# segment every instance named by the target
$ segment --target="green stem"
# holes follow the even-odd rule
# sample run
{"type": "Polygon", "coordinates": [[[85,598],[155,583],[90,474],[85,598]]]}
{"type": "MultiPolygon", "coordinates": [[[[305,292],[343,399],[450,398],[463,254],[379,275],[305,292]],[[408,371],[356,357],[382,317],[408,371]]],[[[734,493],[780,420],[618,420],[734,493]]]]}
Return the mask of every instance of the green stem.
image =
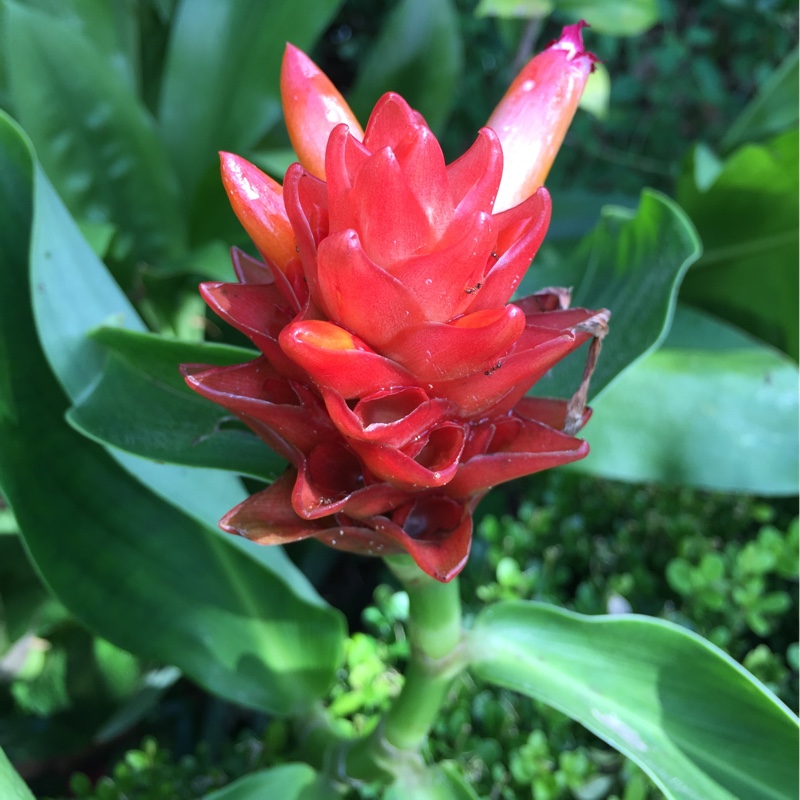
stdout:
{"type": "Polygon", "coordinates": [[[355,745],[347,756],[347,773],[353,777],[369,777],[393,772],[400,763],[418,758],[418,752],[441,708],[453,679],[463,666],[461,648],[462,635],[460,594],[457,580],[444,584],[425,575],[408,556],[395,556],[385,559],[388,565],[403,584],[409,596],[409,629],[411,644],[411,654],[402,691],[373,735],[355,745]]]}

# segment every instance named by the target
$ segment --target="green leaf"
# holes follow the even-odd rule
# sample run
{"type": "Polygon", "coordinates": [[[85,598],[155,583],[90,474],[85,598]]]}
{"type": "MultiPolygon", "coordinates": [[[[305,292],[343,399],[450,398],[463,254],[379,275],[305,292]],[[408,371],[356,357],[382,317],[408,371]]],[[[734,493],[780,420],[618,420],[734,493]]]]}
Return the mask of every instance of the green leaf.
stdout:
{"type": "MultiPolygon", "coordinates": [[[[312,795],[308,790],[313,789],[317,774],[309,765],[298,763],[291,763],[255,772],[238,779],[222,789],[204,795],[203,800],[263,800],[267,798],[280,798],[280,800],[304,800],[313,796],[321,798],[327,796],[323,794],[312,795]]],[[[328,797],[338,797],[337,793],[331,792],[328,797]]]]}
{"type": "MultiPolygon", "coordinates": [[[[605,341],[591,385],[590,395],[597,395],[620,373],[638,359],[657,347],[669,329],[678,285],[687,268],[700,254],[700,245],[691,223],[676,204],[657,192],[645,190],[635,213],[623,208],[607,207],[594,231],[567,260],[554,265],[532,266],[522,283],[519,294],[528,294],[544,286],[574,286],[572,305],[595,309],[606,308],[611,311],[610,332],[605,341]]],[[[582,351],[561,363],[536,386],[536,393],[546,396],[568,397],[577,389],[582,375],[584,356],[582,351]]]]}
{"type": "Polygon", "coordinates": [[[575,719],[641,766],[671,800],[735,800],[794,800],[799,792],[796,759],[798,747],[797,719],[753,677],[727,655],[697,635],[666,621],[632,615],[589,617],[542,604],[520,601],[491,605],[480,614],[469,640],[473,669],[480,678],[540,700],[575,719]]]}
{"type": "Polygon", "coordinates": [[[680,299],[720,316],[798,359],[798,352],[798,194],[798,131],[794,130],[776,137],[762,145],[747,145],[740,148],[703,179],[704,168],[697,165],[700,159],[708,165],[708,153],[694,151],[677,185],[677,199],[696,226],[704,246],[703,257],[685,278],[680,299]]]}
{"type": "Polygon", "coordinates": [[[583,19],[589,23],[595,33],[616,36],[637,36],[648,30],[660,21],[660,16],[658,0],[607,0],[601,4],[591,0],[554,0],[555,9],[574,21],[583,19]]]}
{"type": "Polygon", "coordinates": [[[617,36],[633,36],[641,34],[657,23],[660,18],[657,0],[608,0],[602,4],[590,0],[480,0],[475,12],[477,16],[494,16],[516,18],[529,18],[544,17],[554,12],[559,12],[574,21],[585,19],[596,33],[617,36]]]}
{"type": "Polygon", "coordinates": [[[309,48],[327,25],[340,5],[342,0],[298,0],[288,3],[277,0],[181,0],[174,18],[165,67],[159,112],[162,135],[188,197],[192,197],[204,173],[210,169],[217,169],[217,150],[242,152],[251,148],[280,117],[279,74],[285,44],[288,40],[301,49],[309,48]]]}
{"type": "Polygon", "coordinates": [[[671,332],[662,348],[628,370],[594,402],[595,413],[585,432],[592,452],[575,468],[605,477],[636,481],[662,481],[730,491],[742,491],[768,495],[796,495],[798,480],[798,426],[797,367],[789,358],[705,314],[679,307],[671,332]]]}
{"type": "Polygon", "coordinates": [[[727,152],[742,144],[759,141],[798,125],[798,108],[797,97],[800,92],[798,76],[798,48],[789,54],[768,78],[755,98],[750,102],[728,130],[721,143],[722,149],[727,152]]]}
{"type": "Polygon", "coordinates": [[[400,776],[387,790],[383,800],[478,800],[476,795],[455,763],[445,761],[429,767],[418,764],[409,764],[407,769],[403,769],[400,776]]]}
{"type": "Polygon", "coordinates": [[[580,107],[600,120],[604,120],[608,113],[611,85],[608,69],[601,63],[597,63],[589,77],[579,103],[580,107]]]}
{"type": "Polygon", "coordinates": [[[229,346],[187,343],[115,328],[99,328],[91,338],[108,348],[109,358],[99,380],[88,393],[80,396],[66,418],[79,431],[95,440],[153,460],[189,466],[224,469],[270,481],[275,479],[285,468],[285,461],[268,448],[259,438],[222,408],[201,397],[187,387],[179,371],[180,363],[203,363],[221,365],[242,363],[257,356],[253,351],[229,346]]]}
{"type": "Polygon", "coordinates": [[[24,139],[12,121],[0,118],[0,440],[0,486],[18,520],[27,549],[47,585],[82,623],[119,646],[143,657],[173,663],[199,683],[229,700],[280,714],[306,707],[325,692],[343,652],[342,616],[325,607],[281,553],[227,537],[206,522],[225,493],[214,490],[229,477],[222,473],[180,470],[126,457],[117,460],[170,501],[151,493],[103,449],[70,429],[62,419],[69,403],[47,367],[32,316],[26,271],[30,235],[39,312],[45,314],[40,332],[52,362],[69,391],[82,391],[103,361],[102,349],[89,341],[84,348],[81,332],[110,306],[129,314],[128,323],[140,325],[117,289],[80,236],[36,165],[24,139]]]}
{"type": "Polygon", "coordinates": [[[479,17],[486,16],[496,16],[504,18],[524,18],[543,17],[551,14],[555,6],[555,0],[480,0],[474,14],[479,17]]]}
{"type": "Polygon", "coordinates": [[[11,94],[15,114],[35,144],[44,168],[74,215],[86,220],[113,223],[128,240],[133,258],[157,262],[165,256],[177,254],[185,245],[185,233],[179,213],[177,184],[149,115],[116,70],[110,69],[104,56],[89,39],[52,16],[7,0],[5,30],[11,94]]]}
{"type": "Polygon", "coordinates": [[[460,33],[458,16],[451,0],[402,0],[388,16],[380,34],[361,64],[354,88],[348,98],[357,116],[365,123],[373,106],[385,91],[395,91],[401,94],[413,108],[420,112],[434,131],[440,130],[452,107],[463,62],[463,45],[460,33]]]}
{"type": "Polygon", "coordinates": [[[63,26],[79,34],[94,47],[105,60],[107,67],[115,70],[128,86],[130,91],[135,92],[138,86],[139,32],[137,8],[131,0],[110,3],[105,0],[25,0],[24,5],[49,14],[63,26]]]}
{"type": "Polygon", "coordinates": [[[8,800],[35,800],[34,796],[30,791],[25,783],[11,765],[2,749],[0,749],[0,789],[4,798],[8,800]]]}

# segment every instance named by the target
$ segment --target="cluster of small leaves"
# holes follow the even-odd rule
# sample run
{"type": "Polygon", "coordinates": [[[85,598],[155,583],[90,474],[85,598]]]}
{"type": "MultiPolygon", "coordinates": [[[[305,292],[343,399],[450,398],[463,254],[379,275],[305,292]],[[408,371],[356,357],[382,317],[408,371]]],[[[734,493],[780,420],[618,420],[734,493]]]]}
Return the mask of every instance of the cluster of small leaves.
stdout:
{"type": "Polygon", "coordinates": [[[768,75],[797,42],[798,6],[785,0],[750,3],[734,0],[711,3],[681,2],[661,3],[662,22],[643,36],[628,38],[592,37],[591,46],[613,74],[608,116],[602,122],[583,113],[577,116],[551,178],[555,185],[576,185],[602,191],[637,191],[643,185],[670,190],[679,163],[692,141],[718,142],[749,99],[753,97],[768,75]]]}
{"type": "MultiPolygon", "coordinates": [[[[797,526],[791,501],[762,502],[752,498],[600,481],[567,473],[553,473],[517,485],[490,498],[475,541],[476,550],[463,577],[464,597],[479,597],[466,613],[499,599],[530,598],[555,602],[585,613],[638,612],[664,616],[711,636],[791,704],[797,704],[790,688],[797,673],[797,650],[790,621],[797,616],[797,526]],[[766,608],[751,600],[754,579],[763,582],[762,600],[776,594],[786,599],[768,601],[766,608]],[[503,510],[519,507],[516,517],[503,510]]],[[[661,796],[642,772],[559,711],[509,691],[491,687],[466,675],[458,679],[430,737],[426,756],[432,761],[456,759],[479,795],[505,800],[528,796],[550,800],[653,800],[661,796]]],[[[293,737],[283,722],[272,721],[263,736],[248,733],[216,759],[202,745],[194,755],[177,760],[150,740],[130,753],[93,787],[83,775],[73,778],[73,793],[84,800],[155,800],[197,797],[259,767],[272,765],[288,756],[293,737]]],[[[343,730],[362,735],[371,729],[399,691],[408,648],[404,625],[408,612],[408,595],[382,584],[363,615],[365,630],[348,639],[345,663],[327,701],[343,730]]]]}
{"type": "MultiPolygon", "coordinates": [[[[483,602],[522,598],[549,601],[589,614],[637,612],[665,617],[706,635],[741,661],[792,706],[796,707],[797,646],[791,621],[797,614],[797,521],[790,501],[769,504],[747,497],[601,481],[566,473],[553,473],[517,486],[522,494],[493,498],[487,502],[520,506],[517,514],[487,513],[480,524],[472,560],[463,576],[465,598],[476,596],[483,602]],[[708,561],[724,565],[711,590],[702,580],[708,561]],[[675,587],[673,574],[689,571],[686,593],[675,587]]],[[[561,713],[534,701],[464,676],[458,680],[429,740],[430,760],[456,759],[479,794],[509,800],[528,794],[549,800],[564,798],[642,800],[661,796],[642,772],[561,713]]],[[[403,597],[382,586],[364,617],[371,631],[392,642],[403,597]]]]}
{"type": "Polygon", "coordinates": [[[251,772],[280,763],[280,754],[286,752],[289,735],[285,722],[274,720],[260,737],[248,732],[224,749],[222,755],[216,755],[202,742],[193,753],[176,759],[168,749],[162,746],[152,737],[145,738],[139,748],[129,750],[108,774],[94,783],[84,773],[76,773],[69,782],[72,795],[79,800],[192,800],[222,787],[251,772]]]}
{"type": "Polygon", "coordinates": [[[789,621],[797,618],[798,533],[796,509],[790,500],[766,504],[748,496],[705,493],[686,489],[628,485],[562,473],[531,481],[517,516],[488,514],[481,523],[477,546],[487,548],[483,556],[472,559],[465,575],[468,586],[482,601],[522,598],[552,601],[586,614],[632,612],[666,618],[697,631],[747,665],[788,704],[796,709],[796,631],[789,621]]]}

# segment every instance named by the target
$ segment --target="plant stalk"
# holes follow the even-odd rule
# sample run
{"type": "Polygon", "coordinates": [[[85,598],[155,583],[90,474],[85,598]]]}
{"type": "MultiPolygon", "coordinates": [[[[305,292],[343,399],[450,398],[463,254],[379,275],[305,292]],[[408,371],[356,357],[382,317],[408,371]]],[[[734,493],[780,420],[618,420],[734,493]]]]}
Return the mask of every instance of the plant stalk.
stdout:
{"type": "Polygon", "coordinates": [[[457,579],[445,584],[428,577],[408,556],[393,556],[386,559],[387,564],[403,585],[409,596],[409,632],[411,644],[411,654],[402,690],[374,733],[354,745],[347,757],[347,772],[352,777],[364,779],[395,773],[400,765],[419,758],[419,752],[445,700],[453,678],[464,666],[462,647],[461,604],[457,579]]]}

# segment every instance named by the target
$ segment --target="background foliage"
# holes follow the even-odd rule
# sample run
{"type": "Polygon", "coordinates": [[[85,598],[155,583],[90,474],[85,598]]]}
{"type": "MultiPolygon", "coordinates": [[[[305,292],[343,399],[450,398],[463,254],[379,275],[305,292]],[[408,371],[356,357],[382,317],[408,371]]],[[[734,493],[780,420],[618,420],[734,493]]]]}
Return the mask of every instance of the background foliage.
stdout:
{"type": "MultiPolygon", "coordinates": [[[[1,488],[16,510],[0,509],[0,743],[37,793],[64,796],[70,773],[73,795],[88,798],[248,797],[247,792],[281,791],[281,796],[316,797],[315,773],[292,761],[303,732],[275,714],[307,709],[308,697],[323,697],[346,731],[366,732],[400,689],[408,598],[371,562],[304,545],[288,553],[310,580],[278,551],[246,547],[215,532],[215,520],[245,492],[229,473],[190,474],[185,467],[230,468],[254,479],[271,479],[282,466],[266,448],[183,389],[171,365],[200,358],[226,363],[240,358],[238,336],[207,316],[195,289],[199,278],[230,279],[229,245],[248,246],[218,181],[216,150],[233,149],[279,177],[293,158],[280,118],[276,79],[284,40],[307,49],[345,92],[362,118],[383,90],[396,89],[425,114],[451,159],[464,150],[525,58],[583,14],[593,23],[586,39],[605,65],[589,92],[593,113],[579,112],[548,183],[554,195],[554,226],[529,278],[530,286],[573,284],[579,302],[607,304],[614,312],[588,434],[594,452],[578,470],[511,485],[488,498],[464,586],[471,616],[499,600],[538,599],[588,614],[638,612],[674,621],[711,639],[797,710],[797,383],[797,10],[790,2],[618,2],[603,4],[445,0],[172,1],[4,0],[0,5],[0,106],[25,129],[40,167],[10,122],[3,125],[3,196],[15,198],[3,216],[1,384],[4,392],[1,488]],[[302,648],[275,616],[276,607],[303,619],[302,648]],[[225,794],[207,794],[254,770],[278,766],[225,794]],[[164,409],[156,425],[131,424],[144,408],[164,409]],[[35,290],[30,310],[24,272],[30,260],[35,290]],[[345,640],[343,620],[324,600],[343,610],[354,632],[345,640]],[[613,283],[622,263],[634,278],[613,283]]],[[[559,711],[472,677],[459,680],[429,742],[430,757],[458,761],[479,795],[635,799],[659,796],[645,774],[559,711]]],[[[575,384],[575,368],[549,378],[548,394],[575,384]]]]}

